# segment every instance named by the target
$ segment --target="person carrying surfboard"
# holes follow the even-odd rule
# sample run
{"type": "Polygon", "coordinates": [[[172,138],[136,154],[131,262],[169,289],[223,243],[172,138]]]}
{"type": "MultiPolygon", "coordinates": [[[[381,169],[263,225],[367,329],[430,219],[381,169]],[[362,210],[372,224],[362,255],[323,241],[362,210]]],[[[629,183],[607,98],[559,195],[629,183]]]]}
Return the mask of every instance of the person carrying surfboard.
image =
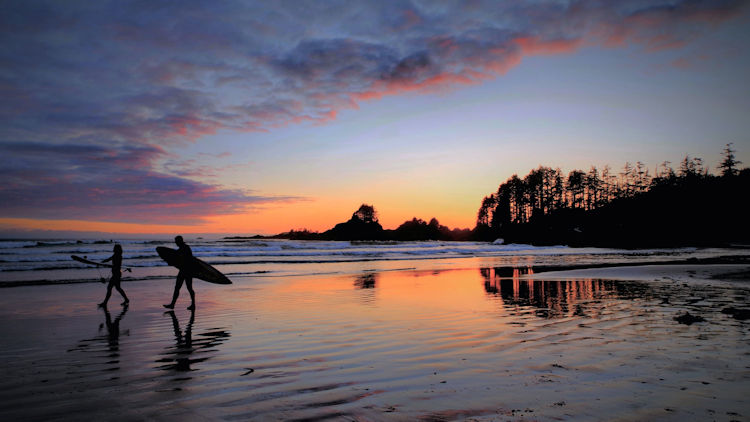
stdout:
{"type": "Polygon", "coordinates": [[[195,310],[195,294],[192,285],[193,274],[188,269],[183,268],[192,262],[193,257],[191,248],[186,244],[181,236],[175,236],[175,242],[178,247],[178,251],[181,256],[184,267],[180,267],[177,277],[172,300],[170,304],[162,305],[168,309],[173,309],[177,300],[181,288],[184,281],[191,298],[191,305],[186,309],[191,310],[195,310]]]}
{"type": "Polygon", "coordinates": [[[101,262],[105,263],[111,261],[112,263],[112,275],[107,286],[107,290],[105,298],[103,302],[98,305],[101,307],[106,307],[107,303],[110,298],[113,287],[119,292],[124,299],[123,305],[127,305],[129,303],[129,299],[120,285],[121,281],[122,249],[121,244],[115,244],[113,250],[113,255],[101,262]]]}

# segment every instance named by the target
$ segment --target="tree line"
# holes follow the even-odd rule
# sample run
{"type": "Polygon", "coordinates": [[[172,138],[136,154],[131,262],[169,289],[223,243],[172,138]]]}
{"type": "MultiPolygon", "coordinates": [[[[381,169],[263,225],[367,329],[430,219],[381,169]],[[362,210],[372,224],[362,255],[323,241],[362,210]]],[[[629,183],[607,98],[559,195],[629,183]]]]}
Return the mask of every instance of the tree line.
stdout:
{"type": "MultiPolygon", "coordinates": [[[[535,243],[574,242],[579,239],[588,244],[610,244],[637,243],[638,239],[624,239],[623,233],[615,233],[606,227],[628,226],[632,229],[646,226],[647,215],[654,220],[661,220],[664,215],[673,214],[679,222],[686,213],[692,215],[694,210],[706,208],[704,217],[695,216],[694,224],[713,224],[708,218],[721,218],[714,215],[723,203],[729,208],[722,211],[733,216],[731,200],[746,191],[749,169],[740,170],[732,144],[727,144],[722,153],[723,159],[718,168],[720,175],[713,176],[701,158],[685,156],[675,170],[668,161],[660,164],[652,175],[643,162],[625,164],[616,175],[608,165],[601,170],[592,166],[588,171],[572,170],[566,175],[558,168],[541,166],[522,178],[515,174],[498,187],[497,191],[483,198],[478,211],[474,239],[489,240],[503,238],[507,241],[521,241],[535,243]],[[584,227],[601,229],[611,237],[609,241],[590,233],[581,235],[584,227]],[[699,205],[683,203],[689,197],[705,203],[699,205]],[[657,205],[659,209],[632,209],[657,205]],[[608,223],[602,220],[603,216],[614,219],[608,223]],[[625,209],[641,216],[624,213],[625,209]],[[671,203],[663,203],[665,198],[670,198],[671,203]],[[717,197],[716,192],[722,192],[723,197],[717,197]],[[687,209],[678,209],[679,203],[687,209]]],[[[647,235],[641,242],[652,244],[680,243],[675,239],[655,239],[647,235]]],[[[747,226],[742,221],[735,221],[740,225],[747,226]]],[[[679,236],[685,240],[690,236],[679,236]]]]}

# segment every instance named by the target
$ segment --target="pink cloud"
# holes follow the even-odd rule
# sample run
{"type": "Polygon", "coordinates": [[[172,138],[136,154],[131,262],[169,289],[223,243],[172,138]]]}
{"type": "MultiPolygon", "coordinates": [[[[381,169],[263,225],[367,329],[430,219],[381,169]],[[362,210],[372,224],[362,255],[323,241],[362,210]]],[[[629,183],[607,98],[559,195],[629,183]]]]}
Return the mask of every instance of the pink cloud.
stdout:
{"type": "Polygon", "coordinates": [[[550,55],[571,53],[577,50],[583,43],[583,39],[575,39],[569,40],[565,39],[547,40],[540,39],[539,37],[532,37],[527,36],[523,37],[515,38],[514,42],[520,46],[523,55],[541,55],[548,54],[550,55]]]}

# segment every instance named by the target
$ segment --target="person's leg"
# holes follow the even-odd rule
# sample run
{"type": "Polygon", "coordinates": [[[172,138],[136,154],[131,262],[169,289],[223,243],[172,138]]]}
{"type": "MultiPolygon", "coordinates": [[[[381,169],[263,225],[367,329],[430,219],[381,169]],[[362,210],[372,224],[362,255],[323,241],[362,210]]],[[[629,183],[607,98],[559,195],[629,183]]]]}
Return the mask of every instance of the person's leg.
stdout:
{"type": "Polygon", "coordinates": [[[185,283],[186,281],[186,286],[190,295],[191,299],[191,305],[186,309],[193,310],[195,309],[195,294],[192,285],[192,277],[187,277],[185,283]]]}
{"type": "Polygon", "coordinates": [[[171,303],[168,305],[163,305],[165,308],[172,309],[174,308],[176,302],[179,295],[179,292],[183,283],[184,279],[184,275],[180,272],[177,276],[176,282],[171,303]]]}
{"type": "Polygon", "coordinates": [[[109,284],[108,282],[106,294],[104,301],[100,303],[99,304],[100,307],[106,307],[106,306],[111,295],[112,288],[113,286],[111,281],[109,284]]]}
{"type": "Polygon", "coordinates": [[[110,285],[114,287],[120,294],[123,298],[125,302],[122,302],[123,305],[129,303],[129,300],[123,289],[121,287],[121,276],[119,273],[115,273],[110,280],[110,285]]]}
{"type": "Polygon", "coordinates": [[[124,291],[121,287],[120,282],[118,281],[115,286],[115,287],[119,293],[120,293],[124,300],[122,303],[123,305],[129,303],[129,299],[124,291]]]}

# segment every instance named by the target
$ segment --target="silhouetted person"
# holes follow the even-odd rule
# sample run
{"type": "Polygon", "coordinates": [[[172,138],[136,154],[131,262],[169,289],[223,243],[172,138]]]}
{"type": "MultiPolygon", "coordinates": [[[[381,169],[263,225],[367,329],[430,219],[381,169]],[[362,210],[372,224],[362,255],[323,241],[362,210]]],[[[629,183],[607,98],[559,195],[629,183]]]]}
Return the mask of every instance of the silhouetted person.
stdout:
{"type": "Polygon", "coordinates": [[[112,275],[108,283],[106,295],[103,302],[98,305],[101,307],[106,307],[114,286],[124,299],[123,305],[127,305],[130,301],[121,286],[122,248],[120,244],[115,244],[114,247],[112,256],[102,261],[103,263],[111,261],[112,263],[112,275]]]}
{"type": "Polygon", "coordinates": [[[190,247],[186,244],[181,236],[175,236],[175,242],[178,247],[178,251],[182,258],[182,265],[178,273],[171,303],[163,305],[166,309],[173,309],[177,300],[181,288],[184,281],[191,298],[191,305],[186,309],[195,310],[195,294],[192,285],[192,274],[189,269],[193,256],[190,247]]]}

